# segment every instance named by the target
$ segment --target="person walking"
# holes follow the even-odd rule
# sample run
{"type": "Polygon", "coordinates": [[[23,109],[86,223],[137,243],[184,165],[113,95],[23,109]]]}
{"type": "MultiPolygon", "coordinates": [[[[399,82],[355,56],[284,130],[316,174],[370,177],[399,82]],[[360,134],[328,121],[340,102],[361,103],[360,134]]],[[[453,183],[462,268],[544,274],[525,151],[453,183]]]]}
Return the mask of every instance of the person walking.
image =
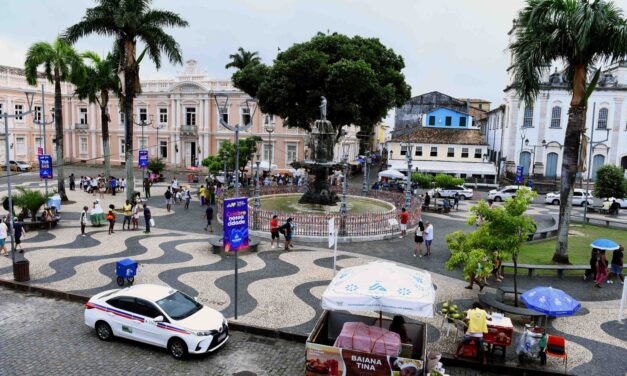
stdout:
{"type": "Polygon", "coordinates": [[[119,186],[120,186],[120,189],[123,193],[125,190],[126,183],[124,178],[121,178],[119,186]]]}
{"type": "Polygon", "coordinates": [[[151,197],[150,192],[151,184],[152,186],[151,180],[147,178],[148,179],[144,179],[144,185],[145,195],[146,199],[151,197]]]}
{"type": "Polygon", "coordinates": [[[209,205],[208,204],[205,213],[205,217],[207,221],[207,226],[206,224],[205,231],[206,231],[209,229],[210,232],[214,232],[213,231],[211,224],[213,223],[211,223],[213,215],[213,208],[209,205]]]}
{"type": "Polygon", "coordinates": [[[75,190],[75,178],[74,173],[71,173],[69,177],[69,187],[71,191],[75,190]]]}
{"type": "Polygon", "coordinates": [[[111,177],[110,182],[112,195],[114,196],[116,195],[116,191],[118,187],[117,186],[117,179],[115,177],[111,177]]]}
{"type": "Polygon", "coordinates": [[[292,223],[293,219],[291,217],[286,220],[286,223],[282,226],[282,230],[285,237],[285,241],[284,250],[289,251],[292,239],[293,233],[292,223]]]}
{"type": "Polygon", "coordinates": [[[124,217],[123,224],[123,230],[125,230],[125,225],[129,226],[128,227],[128,230],[131,230],[131,226],[132,208],[133,208],[130,201],[126,200],[125,204],[123,206],[123,213],[124,217]]]}
{"type": "Polygon", "coordinates": [[[415,246],[413,256],[416,257],[418,253],[420,257],[423,257],[421,248],[424,241],[424,232],[425,228],[422,219],[419,219],[418,226],[416,227],[415,238],[414,236],[415,246]]]}
{"type": "Polygon", "coordinates": [[[80,216],[81,236],[86,236],[85,232],[86,224],[87,226],[88,212],[88,206],[84,206],[80,216]]]}
{"type": "Polygon", "coordinates": [[[143,211],[145,222],[145,229],[146,227],[145,233],[148,234],[150,233],[151,217],[151,212],[149,208],[147,202],[143,207],[143,211]]]}
{"type": "Polygon", "coordinates": [[[191,200],[191,193],[189,187],[186,187],[184,194],[185,203],[184,207],[185,209],[189,209],[189,207],[191,200]]]}
{"type": "Polygon", "coordinates": [[[205,193],[206,187],[205,189],[204,185],[201,185],[199,189],[198,195],[199,195],[200,202],[200,206],[204,206],[205,204],[205,193]]]}
{"type": "Polygon", "coordinates": [[[409,219],[409,214],[406,209],[407,208],[403,207],[399,216],[400,220],[400,224],[401,236],[398,238],[404,238],[406,234],[408,221],[409,219]]]}
{"type": "Polygon", "coordinates": [[[623,264],[624,251],[624,247],[621,245],[619,248],[613,251],[612,257],[610,265],[610,272],[608,278],[607,283],[611,284],[613,283],[612,278],[611,280],[612,275],[616,275],[620,280],[622,285],[624,283],[623,264]]]}
{"type": "Polygon", "coordinates": [[[607,278],[608,274],[608,267],[605,252],[602,251],[597,259],[596,270],[596,280],[595,278],[596,287],[599,288],[601,287],[601,283],[607,278]]]}
{"type": "Polygon", "coordinates": [[[434,231],[433,226],[430,222],[426,221],[425,226],[424,236],[426,249],[427,251],[426,256],[430,256],[432,252],[432,247],[431,249],[433,239],[434,231]]]}
{"type": "Polygon", "coordinates": [[[273,215],[271,221],[270,221],[271,243],[271,248],[273,249],[275,248],[274,243],[276,238],[276,248],[280,247],[279,241],[280,242],[279,230],[278,219],[277,215],[273,215]]]}
{"type": "Polygon", "coordinates": [[[172,203],[172,199],[173,195],[170,186],[168,186],[166,191],[164,195],[165,199],[166,206],[167,212],[170,212],[172,203]]]}
{"type": "Polygon", "coordinates": [[[108,221],[109,221],[109,226],[108,233],[110,236],[113,232],[114,234],[114,228],[116,217],[116,216],[113,209],[109,209],[108,214],[107,214],[105,219],[108,221]]]}
{"type": "Polygon", "coordinates": [[[23,227],[23,225],[19,219],[19,218],[15,217],[14,219],[13,228],[13,234],[15,241],[16,249],[19,248],[19,253],[23,253],[24,252],[23,248],[21,244],[21,240],[22,236],[26,234],[26,230],[23,227]]]}
{"type": "Polygon", "coordinates": [[[589,279],[594,281],[595,279],[596,281],[596,269],[597,261],[599,254],[599,250],[595,248],[593,248],[591,252],[591,256],[589,262],[590,268],[586,270],[583,278],[584,280],[585,281],[589,279]]]}
{"type": "Polygon", "coordinates": [[[454,201],[453,206],[455,207],[456,211],[459,211],[459,209],[460,195],[457,191],[454,196],[454,201]]]}
{"type": "Polygon", "coordinates": [[[6,241],[8,234],[8,228],[4,221],[0,219],[0,256],[7,256],[7,258],[9,254],[6,248],[6,241]]]}

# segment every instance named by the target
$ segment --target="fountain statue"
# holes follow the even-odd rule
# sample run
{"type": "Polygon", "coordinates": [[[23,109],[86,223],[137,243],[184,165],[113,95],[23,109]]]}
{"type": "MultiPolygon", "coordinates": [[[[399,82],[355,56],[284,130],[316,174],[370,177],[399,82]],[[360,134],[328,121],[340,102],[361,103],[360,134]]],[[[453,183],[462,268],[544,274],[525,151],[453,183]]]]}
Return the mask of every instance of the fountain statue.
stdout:
{"type": "Polygon", "coordinates": [[[341,169],[341,164],[333,162],[333,157],[336,134],[331,122],[326,119],[327,115],[327,101],[325,97],[321,97],[320,116],[321,120],[316,120],[313,125],[309,136],[309,147],[310,151],[307,160],[300,162],[294,162],[290,165],[296,169],[303,168],[307,170],[309,175],[314,177],[313,182],[308,182],[306,191],[299,201],[300,204],[323,205],[335,205],[339,199],[336,193],[329,188],[328,179],[329,174],[336,170],[341,169]]]}

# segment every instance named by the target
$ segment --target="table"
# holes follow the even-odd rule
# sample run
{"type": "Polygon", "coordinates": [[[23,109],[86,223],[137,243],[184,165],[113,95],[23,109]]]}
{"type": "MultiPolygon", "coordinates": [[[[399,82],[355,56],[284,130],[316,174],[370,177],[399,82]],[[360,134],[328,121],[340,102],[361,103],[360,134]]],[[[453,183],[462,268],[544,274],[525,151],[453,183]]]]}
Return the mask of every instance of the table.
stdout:
{"type": "Polygon", "coordinates": [[[488,333],[484,333],[484,343],[488,344],[489,348],[490,354],[494,353],[495,348],[501,349],[501,359],[505,360],[506,348],[512,344],[513,334],[513,325],[509,317],[495,318],[493,314],[492,320],[488,322],[488,333]]]}

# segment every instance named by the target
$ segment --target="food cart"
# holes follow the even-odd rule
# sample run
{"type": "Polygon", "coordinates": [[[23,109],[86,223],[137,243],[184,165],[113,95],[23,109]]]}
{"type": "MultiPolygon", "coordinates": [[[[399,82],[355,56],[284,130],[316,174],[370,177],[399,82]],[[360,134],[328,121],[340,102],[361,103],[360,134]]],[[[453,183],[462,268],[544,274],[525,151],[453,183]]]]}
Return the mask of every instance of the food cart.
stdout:
{"type": "Polygon", "coordinates": [[[406,317],[432,317],[435,294],[429,273],[400,266],[394,263],[377,261],[369,264],[342,269],[332,281],[322,296],[322,307],[325,309],[306,342],[306,376],[334,376],[381,375],[408,376],[423,375],[426,355],[427,324],[406,317]],[[409,341],[402,343],[398,334],[388,329],[393,320],[383,317],[383,312],[405,317],[405,328],[409,341]],[[359,315],[354,312],[379,312],[379,318],[359,315]]]}

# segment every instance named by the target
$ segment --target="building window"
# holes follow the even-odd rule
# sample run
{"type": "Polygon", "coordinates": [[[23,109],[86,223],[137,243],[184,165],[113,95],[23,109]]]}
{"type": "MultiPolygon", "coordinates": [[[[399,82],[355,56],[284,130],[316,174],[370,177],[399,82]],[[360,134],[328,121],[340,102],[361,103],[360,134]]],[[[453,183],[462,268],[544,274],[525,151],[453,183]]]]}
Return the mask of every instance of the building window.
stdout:
{"type": "Polygon", "coordinates": [[[55,119],[56,111],[55,113],[55,108],[53,107],[51,107],[51,116],[53,121],[55,119]]]}
{"type": "Polygon", "coordinates": [[[26,153],[26,146],[25,137],[17,137],[15,138],[16,144],[16,154],[19,155],[25,155],[26,153]]]}
{"type": "Polygon", "coordinates": [[[42,118],[42,107],[40,106],[35,106],[34,109],[34,120],[40,122],[42,118]]]}
{"type": "Polygon", "coordinates": [[[4,113],[3,112],[3,105],[4,104],[0,103],[0,114],[4,113]]]}
{"type": "Polygon", "coordinates": [[[159,157],[162,158],[167,158],[168,156],[168,144],[166,140],[161,140],[159,143],[160,150],[159,157]]]}
{"type": "Polygon", "coordinates": [[[453,147],[449,147],[447,153],[447,157],[452,158],[454,158],[454,149],[453,147]]]}
{"type": "Polygon", "coordinates": [[[469,148],[462,148],[461,157],[464,158],[468,158],[469,154],[469,148]]]}
{"type": "Polygon", "coordinates": [[[159,123],[164,124],[166,124],[168,121],[168,109],[166,108],[160,108],[159,111],[159,123]]]}
{"type": "Polygon", "coordinates": [[[297,156],[297,145],[292,143],[286,145],[286,164],[288,164],[288,165],[296,160],[297,156]]]}
{"type": "Polygon", "coordinates": [[[436,119],[436,117],[434,116],[429,116],[428,123],[428,125],[432,126],[435,125],[436,119]]]}
{"type": "Polygon", "coordinates": [[[40,137],[35,137],[35,145],[39,147],[40,147],[44,146],[42,144],[42,138],[40,137]]]}
{"type": "Polygon", "coordinates": [[[477,159],[481,159],[482,157],[482,149],[480,148],[475,148],[474,153],[474,158],[477,159]]]}
{"type": "Polygon", "coordinates": [[[266,161],[274,160],[273,155],[273,145],[268,143],[264,143],[263,148],[263,160],[266,161]]]}
{"type": "Polygon", "coordinates": [[[401,145],[400,155],[403,156],[407,155],[407,146],[401,145]]]}
{"type": "Polygon", "coordinates": [[[240,119],[242,125],[246,125],[250,123],[251,122],[250,109],[250,108],[243,107],[241,108],[240,109],[240,119]]]}
{"type": "Polygon", "coordinates": [[[533,106],[526,106],[524,112],[523,126],[524,128],[528,128],[533,126],[533,106]]]}
{"type": "Polygon", "coordinates": [[[124,159],[125,157],[124,158],[126,148],[125,141],[124,139],[119,139],[120,149],[120,159],[124,159]]]}
{"type": "Polygon", "coordinates": [[[125,114],[124,112],[120,112],[120,125],[123,127],[125,124],[125,114]]]}
{"type": "Polygon", "coordinates": [[[87,108],[81,108],[80,110],[80,114],[78,118],[80,119],[80,123],[83,124],[87,124],[87,108]]]}
{"type": "Polygon", "coordinates": [[[597,128],[600,129],[607,129],[608,115],[609,112],[607,108],[603,108],[599,110],[597,128]]]}
{"type": "Polygon", "coordinates": [[[465,127],[466,125],[466,117],[463,116],[459,118],[459,126],[461,127],[465,127]]]}
{"type": "Polygon", "coordinates": [[[80,137],[79,140],[79,153],[82,154],[87,154],[88,150],[87,151],[88,145],[88,138],[86,137],[80,137]]]}
{"type": "MultiPolygon", "coordinates": [[[[227,112],[221,113],[223,114],[218,113],[218,121],[220,124],[220,115],[223,122],[228,124],[229,122],[229,112],[227,108],[227,112]]],[[[221,127],[221,124],[220,125],[221,127]]]]}
{"type": "Polygon", "coordinates": [[[139,111],[139,121],[142,122],[146,122],[148,119],[147,109],[145,108],[140,108],[139,111]]]}
{"type": "Polygon", "coordinates": [[[430,156],[433,157],[437,157],[438,153],[437,147],[431,147],[430,152],[430,156]]]}
{"type": "Polygon", "coordinates": [[[416,146],[415,155],[416,156],[421,156],[423,155],[423,151],[422,146],[416,146]]]}
{"type": "Polygon", "coordinates": [[[21,115],[23,112],[23,105],[19,104],[15,105],[15,115],[16,115],[15,119],[19,121],[23,120],[23,118],[21,115]]]}
{"type": "Polygon", "coordinates": [[[445,125],[447,126],[451,126],[452,124],[452,117],[450,116],[446,116],[445,119],[445,125]]]}
{"type": "Polygon", "coordinates": [[[196,107],[185,107],[185,125],[196,125],[196,107]]]}
{"type": "Polygon", "coordinates": [[[551,128],[558,128],[560,127],[561,119],[561,107],[557,106],[556,106],[552,108],[551,122],[550,125],[551,128]]]}

